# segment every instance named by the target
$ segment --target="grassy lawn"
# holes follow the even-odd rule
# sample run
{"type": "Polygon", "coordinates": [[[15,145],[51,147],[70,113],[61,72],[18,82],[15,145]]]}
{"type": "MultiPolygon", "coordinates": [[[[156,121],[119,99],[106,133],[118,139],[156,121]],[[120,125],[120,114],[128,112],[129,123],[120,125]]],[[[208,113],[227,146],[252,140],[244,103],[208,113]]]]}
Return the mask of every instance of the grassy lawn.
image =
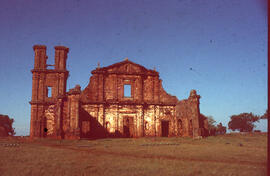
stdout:
{"type": "Polygon", "coordinates": [[[266,171],[267,163],[267,134],[228,134],[226,135],[194,140],[189,138],[147,138],[129,139],[117,138],[113,139],[85,140],[59,140],[43,139],[31,141],[28,139],[0,138],[0,175],[6,176],[19,175],[31,176],[44,175],[95,175],[118,176],[144,176],[155,175],[200,176],[241,176],[253,176],[267,175],[266,171]]]}

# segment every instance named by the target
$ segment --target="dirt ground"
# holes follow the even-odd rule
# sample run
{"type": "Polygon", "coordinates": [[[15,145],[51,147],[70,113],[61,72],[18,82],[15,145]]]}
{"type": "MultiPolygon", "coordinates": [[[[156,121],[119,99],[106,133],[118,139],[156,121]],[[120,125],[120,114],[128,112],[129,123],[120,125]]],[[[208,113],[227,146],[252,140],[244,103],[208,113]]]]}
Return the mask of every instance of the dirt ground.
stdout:
{"type": "Polygon", "coordinates": [[[207,176],[215,175],[234,176],[242,175],[249,176],[255,176],[266,175],[267,159],[267,135],[260,133],[249,133],[245,134],[230,134],[194,140],[190,138],[140,138],[136,139],[124,138],[110,138],[94,140],[59,140],[45,139],[31,140],[27,138],[0,138],[0,175],[81,175],[102,175],[111,176],[115,175],[119,176],[134,175],[181,175],[194,176],[198,175],[207,176]]]}

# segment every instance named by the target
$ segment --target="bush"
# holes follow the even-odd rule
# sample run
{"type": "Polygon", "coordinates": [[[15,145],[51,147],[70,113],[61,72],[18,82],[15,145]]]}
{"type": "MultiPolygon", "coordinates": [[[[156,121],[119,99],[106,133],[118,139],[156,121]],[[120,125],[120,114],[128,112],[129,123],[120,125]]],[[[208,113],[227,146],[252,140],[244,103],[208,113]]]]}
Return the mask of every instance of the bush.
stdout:
{"type": "Polygon", "coordinates": [[[12,136],[16,135],[15,134],[14,128],[12,128],[12,125],[14,121],[15,120],[11,118],[10,119],[8,115],[4,115],[0,114],[0,137],[12,136]]]}

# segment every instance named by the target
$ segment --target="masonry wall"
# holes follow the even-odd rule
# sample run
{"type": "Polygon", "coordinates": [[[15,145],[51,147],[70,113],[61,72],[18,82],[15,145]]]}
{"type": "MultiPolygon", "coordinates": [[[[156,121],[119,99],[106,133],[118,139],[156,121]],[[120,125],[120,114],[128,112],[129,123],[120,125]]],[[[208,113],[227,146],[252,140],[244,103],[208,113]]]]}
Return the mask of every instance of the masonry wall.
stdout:
{"type": "Polygon", "coordinates": [[[35,57],[35,63],[32,71],[33,75],[31,109],[31,124],[30,137],[45,137],[75,139],[84,138],[117,137],[169,136],[191,136],[195,137],[203,135],[207,126],[206,120],[200,117],[199,101],[200,96],[196,94],[196,91],[192,90],[188,99],[179,101],[176,97],[169,94],[162,88],[162,82],[157,71],[144,68],[144,67],[127,60],[105,67],[99,67],[92,71],[88,86],[83,90],[78,86],[66,92],[66,84],[69,72],[66,69],[66,63],[68,48],[60,46],[55,47],[55,60],[54,69],[47,69],[47,64],[46,47],[42,45],[34,45],[35,57]],[[125,85],[131,85],[131,96],[125,96],[124,89],[125,85]],[[48,95],[48,88],[52,87],[52,94],[50,98],[48,95]]]}
{"type": "Polygon", "coordinates": [[[105,135],[125,135],[124,133],[125,120],[130,121],[132,128],[130,129],[133,137],[150,136],[161,136],[161,121],[163,120],[170,121],[169,137],[170,136],[176,135],[174,122],[175,120],[175,107],[177,100],[177,98],[168,94],[163,90],[161,81],[159,78],[158,72],[149,70],[135,64],[127,60],[119,64],[113,65],[106,68],[98,68],[92,72],[89,84],[82,92],[81,97],[83,115],[82,119],[92,119],[89,123],[85,122],[82,122],[82,129],[87,133],[87,129],[93,129],[93,134],[88,134],[92,136],[98,132],[92,128],[96,128],[91,123],[101,130],[103,128],[107,134],[105,135]],[[124,85],[127,84],[131,86],[131,97],[124,97],[124,85]],[[163,113],[163,109],[166,109],[167,113],[163,113]]]}
{"type": "MultiPolygon", "coordinates": [[[[66,63],[68,48],[61,46],[55,46],[55,65],[54,69],[47,69],[47,63],[46,46],[42,45],[36,45],[33,47],[35,54],[34,67],[31,71],[33,75],[32,80],[32,98],[30,102],[31,106],[31,114],[30,137],[43,137],[47,136],[47,121],[46,112],[48,115],[48,109],[53,108],[49,105],[56,105],[58,102],[58,96],[65,96],[66,92],[66,83],[68,75],[68,72],[65,65],[66,63]],[[49,88],[51,88],[51,96],[48,95],[49,88]]],[[[54,116],[58,115],[63,110],[61,109],[57,112],[55,111],[56,114],[54,116]]],[[[47,118],[50,123],[52,116],[47,118]]],[[[60,128],[57,123],[56,128],[60,128]]],[[[61,135],[60,133],[56,135],[61,135]]],[[[51,133],[51,131],[48,132],[51,133]]]]}
{"type": "Polygon", "coordinates": [[[194,136],[192,137],[202,136],[205,127],[204,124],[203,119],[201,119],[200,115],[199,102],[200,96],[198,95],[197,94],[195,90],[192,90],[188,99],[182,100],[177,103],[176,108],[178,128],[179,128],[178,132],[180,136],[194,136]]]}
{"type": "Polygon", "coordinates": [[[108,105],[103,109],[100,105],[82,105],[82,109],[83,113],[80,117],[84,116],[81,121],[82,125],[84,136],[87,136],[87,132],[89,137],[94,137],[97,133],[105,135],[114,136],[124,136],[123,126],[124,118],[131,118],[133,127],[132,132],[132,137],[153,136],[161,136],[161,131],[160,120],[166,120],[170,121],[169,136],[175,136],[177,135],[174,123],[175,119],[175,107],[173,106],[160,107],[159,105],[151,105],[146,108],[141,105],[119,105],[115,104],[113,105],[108,105]],[[173,112],[173,113],[169,115],[167,114],[173,112]],[[102,111],[104,110],[104,115],[102,111]]]}

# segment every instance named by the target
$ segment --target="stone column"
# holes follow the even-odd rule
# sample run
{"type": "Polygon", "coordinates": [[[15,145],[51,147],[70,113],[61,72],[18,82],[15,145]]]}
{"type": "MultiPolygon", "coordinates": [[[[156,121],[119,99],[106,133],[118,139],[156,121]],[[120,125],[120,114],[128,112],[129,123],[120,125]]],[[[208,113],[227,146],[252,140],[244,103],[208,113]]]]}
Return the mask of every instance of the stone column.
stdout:
{"type": "Polygon", "coordinates": [[[160,136],[159,124],[160,120],[160,106],[158,105],[156,106],[155,115],[155,136],[160,136]]]}
{"type": "Polygon", "coordinates": [[[105,127],[104,114],[104,108],[103,104],[100,104],[98,110],[99,108],[98,117],[98,122],[104,127],[105,127]]]}
{"type": "Polygon", "coordinates": [[[141,137],[145,136],[144,123],[144,119],[145,111],[144,113],[145,109],[143,104],[141,110],[141,118],[140,116],[141,121],[140,126],[141,124],[141,137]]]}
{"type": "Polygon", "coordinates": [[[62,117],[63,119],[62,114],[63,103],[62,100],[63,102],[62,98],[59,98],[57,101],[56,107],[57,105],[56,118],[56,138],[58,139],[62,139],[63,135],[62,122],[63,121],[62,117]]]}
{"type": "Polygon", "coordinates": [[[200,96],[198,95],[197,94],[195,90],[191,90],[190,95],[188,99],[190,101],[190,105],[192,116],[193,137],[196,137],[201,136],[199,122],[200,113],[199,106],[199,102],[200,96]]]}
{"type": "Polygon", "coordinates": [[[36,134],[37,126],[36,128],[37,115],[38,109],[37,111],[37,106],[36,104],[32,104],[31,107],[31,115],[30,130],[30,137],[36,137],[35,132],[36,134]]]}
{"type": "Polygon", "coordinates": [[[34,71],[32,78],[32,101],[36,101],[38,98],[38,90],[39,78],[39,74],[35,72],[34,71]]]}
{"type": "Polygon", "coordinates": [[[75,88],[71,89],[68,93],[70,98],[70,116],[69,118],[71,119],[70,123],[70,127],[73,134],[72,138],[79,139],[80,137],[80,118],[79,114],[80,110],[80,97],[81,89],[79,85],[76,85],[75,88]]]}
{"type": "Polygon", "coordinates": [[[46,94],[45,79],[46,76],[45,73],[40,73],[40,77],[38,87],[38,100],[43,101],[44,101],[46,96],[47,96],[46,94]]]}

